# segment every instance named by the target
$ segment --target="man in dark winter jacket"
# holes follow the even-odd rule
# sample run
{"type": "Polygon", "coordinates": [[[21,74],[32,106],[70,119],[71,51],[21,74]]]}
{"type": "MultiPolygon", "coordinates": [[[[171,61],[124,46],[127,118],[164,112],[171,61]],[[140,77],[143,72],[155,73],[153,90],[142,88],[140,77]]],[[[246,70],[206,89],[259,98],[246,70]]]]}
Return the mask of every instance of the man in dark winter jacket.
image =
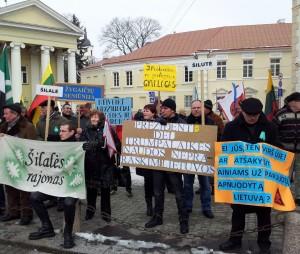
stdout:
{"type": "Polygon", "coordinates": [[[73,126],[77,126],[78,125],[77,116],[76,118],[73,114],[71,105],[69,103],[65,103],[62,107],[62,116],[71,122],[73,126]]]}
{"type": "MultiPolygon", "coordinates": [[[[37,137],[35,127],[25,118],[21,114],[21,108],[19,104],[15,103],[3,107],[4,113],[4,117],[5,121],[0,125],[0,132],[9,135],[19,137],[19,138],[35,140],[37,137]]],[[[2,216],[0,220],[4,222],[20,218],[22,219],[19,222],[20,225],[26,225],[30,223],[32,219],[33,213],[30,203],[30,193],[28,192],[22,191],[8,185],[6,185],[5,188],[7,196],[7,211],[6,215],[2,216]]]]}
{"type": "MultiPolygon", "coordinates": [[[[170,172],[162,171],[155,170],[153,173],[154,191],[155,202],[154,215],[149,222],[148,221],[145,225],[146,228],[150,228],[154,227],[163,223],[164,197],[164,191],[166,182],[166,178],[169,178],[174,190],[175,194],[178,211],[180,227],[180,232],[183,234],[188,233],[189,230],[188,225],[188,214],[185,207],[184,202],[184,194],[183,189],[182,174],[170,172]]],[[[176,103],[171,99],[167,99],[162,102],[161,109],[161,118],[158,119],[159,122],[163,124],[172,123],[186,123],[183,119],[179,118],[178,114],[176,114],[176,103]]]]}
{"type": "MultiPolygon", "coordinates": [[[[276,127],[273,123],[269,122],[262,112],[263,105],[257,98],[248,98],[241,103],[242,112],[237,118],[226,125],[222,137],[222,141],[242,141],[252,143],[264,142],[275,146],[279,144],[276,127]]],[[[232,225],[230,237],[228,241],[220,245],[220,250],[227,251],[237,249],[241,247],[243,233],[245,225],[245,213],[257,213],[258,235],[257,242],[260,248],[260,253],[270,253],[270,247],[271,243],[269,238],[271,233],[271,208],[247,205],[232,204],[231,206],[233,210],[232,217],[232,225]]]]}
{"type": "Polygon", "coordinates": [[[274,119],[274,123],[277,125],[279,132],[279,136],[281,144],[284,149],[295,153],[294,171],[295,193],[295,200],[297,205],[300,206],[300,92],[295,92],[286,97],[285,101],[285,106],[277,112],[274,119]]]}
{"type": "MultiPolygon", "coordinates": [[[[214,218],[211,208],[211,190],[210,186],[209,177],[202,175],[198,175],[198,179],[200,188],[200,197],[202,208],[202,212],[204,216],[211,219],[214,218]]],[[[188,212],[192,212],[193,204],[193,200],[194,194],[193,187],[195,175],[191,174],[184,174],[184,185],[185,205],[188,212]]],[[[187,118],[187,124],[202,124],[201,115],[201,101],[196,100],[192,102],[191,109],[191,114],[187,118]]],[[[213,120],[205,116],[205,124],[210,125],[214,125],[213,120]]]]}
{"type": "MultiPolygon", "coordinates": [[[[29,238],[31,240],[36,240],[55,236],[54,230],[46,208],[43,202],[49,199],[49,195],[39,192],[32,192],[31,195],[31,200],[33,208],[38,216],[40,220],[42,225],[40,229],[36,232],[30,233],[29,238]]],[[[72,248],[75,244],[72,235],[73,226],[75,215],[75,206],[77,199],[70,197],[62,198],[65,222],[63,247],[67,249],[72,248]]],[[[76,129],[70,122],[66,122],[61,124],[60,129],[60,137],[61,141],[66,142],[74,142],[76,141],[75,137],[75,133],[76,129]]]]}

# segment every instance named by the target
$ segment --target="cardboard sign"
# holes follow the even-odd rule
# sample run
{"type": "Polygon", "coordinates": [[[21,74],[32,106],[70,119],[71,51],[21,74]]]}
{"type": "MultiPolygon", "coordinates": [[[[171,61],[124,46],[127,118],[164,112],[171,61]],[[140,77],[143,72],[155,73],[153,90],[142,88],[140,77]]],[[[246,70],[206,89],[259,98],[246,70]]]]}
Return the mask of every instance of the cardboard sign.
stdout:
{"type": "Polygon", "coordinates": [[[54,97],[58,97],[62,96],[63,92],[63,88],[58,86],[42,85],[37,85],[36,88],[36,94],[39,95],[44,95],[54,97]]]}
{"type": "Polygon", "coordinates": [[[76,101],[95,102],[95,100],[103,97],[104,92],[104,88],[99,86],[91,86],[87,85],[75,84],[71,85],[67,83],[60,83],[56,85],[58,85],[63,87],[63,94],[58,98],[59,100],[74,101],[76,101]]]}
{"type": "Polygon", "coordinates": [[[217,64],[217,62],[215,58],[210,58],[208,59],[198,59],[193,61],[189,63],[188,68],[191,70],[208,70],[216,68],[217,64]]]}
{"type": "Polygon", "coordinates": [[[294,158],[294,154],[265,143],[250,144],[244,142],[237,141],[233,142],[217,142],[215,145],[215,166],[216,170],[215,175],[215,202],[271,207],[278,210],[285,211],[291,211],[295,209],[295,203],[290,188],[289,171],[294,158]]]}
{"type": "Polygon", "coordinates": [[[153,91],[176,91],[176,66],[170,65],[147,64],[146,64],[144,64],[144,90],[153,91]]]}
{"type": "Polygon", "coordinates": [[[102,98],[100,99],[96,99],[96,108],[104,113],[108,119],[111,125],[122,125],[123,121],[132,119],[132,99],[130,98],[112,98],[110,99],[106,98],[102,98]]]}
{"type": "Polygon", "coordinates": [[[217,126],[205,126],[186,124],[172,124],[162,125],[158,122],[142,121],[126,121],[123,125],[122,147],[121,164],[128,166],[168,171],[204,175],[212,175],[214,171],[213,165],[214,143],[217,138],[217,126]]]}

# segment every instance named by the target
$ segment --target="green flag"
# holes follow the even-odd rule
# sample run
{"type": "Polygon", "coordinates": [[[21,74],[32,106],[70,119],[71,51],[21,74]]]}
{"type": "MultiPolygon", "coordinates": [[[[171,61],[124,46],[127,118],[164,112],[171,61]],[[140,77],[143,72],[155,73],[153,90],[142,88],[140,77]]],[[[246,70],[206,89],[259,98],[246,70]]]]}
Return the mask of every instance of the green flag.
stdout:
{"type": "Polygon", "coordinates": [[[0,84],[1,100],[1,104],[11,104],[13,103],[12,90],[11,84],[9,67],[8,62],[8,49],[5,44],[2,52],[0,56],[0,84]]]}

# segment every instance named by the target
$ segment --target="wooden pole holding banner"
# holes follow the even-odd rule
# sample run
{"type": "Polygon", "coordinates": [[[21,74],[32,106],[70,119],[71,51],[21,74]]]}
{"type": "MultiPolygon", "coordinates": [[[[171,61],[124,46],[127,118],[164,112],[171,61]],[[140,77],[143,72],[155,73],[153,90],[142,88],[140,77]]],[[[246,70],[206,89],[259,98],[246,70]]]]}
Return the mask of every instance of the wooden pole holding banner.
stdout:
{"type": "Polygon", "coordinates": [[[47,141],[47,140],[49,133],[49,129],[50,113],[51,100],[50,96],[48,96],[47,103],[47,108],[46,119],[45,134],[44,140],[47,141]]]}
{"type": "Polygon", "coordinates": [[[161,98],[160,93],[160,91],[158,91],[157,99],[157,103],[156,108],[158,116],[160,112],[160,108],[161,104],[160,106],[161,102],[160,104],[161,99],[159,98],[161,98]]]}
{"type": "Polygon", "coordinates": [[[203,70],[200,70],[200,82],[201,98],[201,124],[204,125],[205,125],[205,113],[204,108],[205,110],[204,103],[204,79],[203,70]]]}

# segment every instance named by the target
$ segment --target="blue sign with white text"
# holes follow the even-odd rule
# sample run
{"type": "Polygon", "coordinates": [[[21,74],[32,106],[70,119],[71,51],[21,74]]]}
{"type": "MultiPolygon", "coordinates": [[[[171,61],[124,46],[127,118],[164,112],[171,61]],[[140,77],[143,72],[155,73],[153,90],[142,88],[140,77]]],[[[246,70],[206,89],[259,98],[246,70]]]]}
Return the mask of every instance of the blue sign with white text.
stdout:
{"type": "Polygon", "coordinates": [[[62,86],[63,86],[63,95],[62,97],[58,97],[59,100],[74,101],[80,101],[95,102],[96,99],[102,98],[104,93],[104,89],[103,86],[87,86],[89,85],[84,86],[79,84],[77,85],[70,85],[66,83],[59,83],[55,85],[62,86]]]}

